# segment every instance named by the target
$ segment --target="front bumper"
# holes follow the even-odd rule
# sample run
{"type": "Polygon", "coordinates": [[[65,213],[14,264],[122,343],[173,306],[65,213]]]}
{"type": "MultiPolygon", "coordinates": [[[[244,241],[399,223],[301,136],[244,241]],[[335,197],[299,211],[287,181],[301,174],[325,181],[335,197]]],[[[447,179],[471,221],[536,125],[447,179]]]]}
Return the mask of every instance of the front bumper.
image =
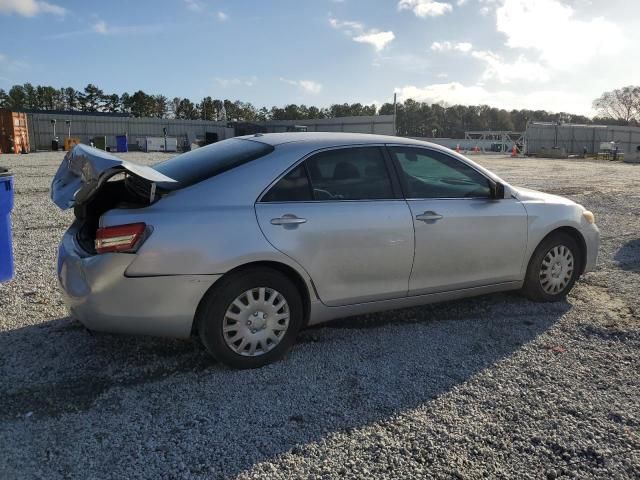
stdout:
{"type": "Polygon", "coordinates": [[[598,254],[600,243],[600,234],[599,230],[595,224],[592,225],[588,224],[581,232],[585,241],[586,247],[586,261],[584,271],[584,273],[592,271],[596,268],[598,254]]]}
{"type": "Polygon", "coordinates": [[[185,275],[142,277],[126,277],[126,269],[134,258],[133,254],[112,253],[89,256],[78,246],[75,239],[76,229],[73,225],[65,234],[59,247],[57,272],[64,299],[72,315],[91,330],[119,333],[177,337],[186,337],[190,335],[197,306],[205,293],[221,275],[185,275]]]}

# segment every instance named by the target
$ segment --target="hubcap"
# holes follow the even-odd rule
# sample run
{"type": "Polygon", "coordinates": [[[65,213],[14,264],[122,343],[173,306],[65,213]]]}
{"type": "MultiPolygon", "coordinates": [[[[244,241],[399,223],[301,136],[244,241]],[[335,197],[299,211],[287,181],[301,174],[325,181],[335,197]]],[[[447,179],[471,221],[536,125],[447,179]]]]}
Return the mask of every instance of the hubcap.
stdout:
{"type": "Polygon", "coordinates": [[[567,286],[571,280],[574,269],[574,259],[573,254],[570,249],[563,245],[559,245],[552,248],[545,256],[542,262],[540,273],[540,283],[544,291],[552,296],[562,292],[567,286]]]}
{"type": "Polygon", "coordinates": [[[281,340],[284,336],[289,324],[290,315],[289,306],[284,296],[274,289],[263,287],[258,287],[246,291],[240,295],[231,303],[226,312],[223,323],[223,334],[225,342],[235,353],[245,356],[257,356],[262,355],[273,349],[281,340]]]}

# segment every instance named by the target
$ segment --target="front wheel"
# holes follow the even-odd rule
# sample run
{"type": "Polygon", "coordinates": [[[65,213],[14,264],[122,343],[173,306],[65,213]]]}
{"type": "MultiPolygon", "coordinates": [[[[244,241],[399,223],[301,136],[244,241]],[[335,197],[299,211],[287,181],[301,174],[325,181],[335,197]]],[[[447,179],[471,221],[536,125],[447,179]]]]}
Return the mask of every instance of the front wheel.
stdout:
{"type": "Polygon", "coordinates": [[[265,268],[257,268],[233,274],[207,293],[199,310],[197,322],[200,339],[211,355],[221,362],[231,367],[242,369],[259,367],[280,359],[290,349],[303,322],[303,309],[300,295],[295,285],[285,276],[279,272],[265,268]]]}
{"type": "Polygon", "coordinates": [[[545,302],[553,302],[563,300],[573,287],[580,271],[580,252],[578,244],[569,234],[558,232],[550,235],[541,242],[534,252],[529,263],[522,292],[526,296],[534,301],[545,302]]]}

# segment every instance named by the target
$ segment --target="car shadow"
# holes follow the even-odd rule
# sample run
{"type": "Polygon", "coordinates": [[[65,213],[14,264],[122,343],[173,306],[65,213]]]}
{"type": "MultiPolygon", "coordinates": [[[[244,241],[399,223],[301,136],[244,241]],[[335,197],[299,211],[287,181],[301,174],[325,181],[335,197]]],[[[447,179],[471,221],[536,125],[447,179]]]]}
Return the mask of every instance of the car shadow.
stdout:
{"type": "Polygon", "coordinates": [[[46,472],[49,465],[64,464],[69,476],[100,477],[103,471],[127,477],[129,463],[143,459],[150,464],[168,463],[167,476],[232,476],[284,453],[304,454],[305,448],[332,435],[364,427],[423,406],[513,354],[554,325],[570,308],[569,303],[535,304],[513,295],[500,294],[345,319],[301,332],[298,343],[286,360],[257,370],[233,371],[212,361],[198,342],[89,333],[78,323],[68,317],[0,333],[0,376],[4,379],[0,388],[0,443],[17,442],[24,445],[21,459],[5,458],[5,468],[17,468],[4,474],[35,471],[46,472]],[[40,462],[44,459],[57,459],[57,463],[40,462]]]}
{"type": "Polygon", "coordinates": [[[621,269],[628,271],[640,271],[640,239],[634,239],[623,245],[615,254],[614,259],[618,264],[621,269]]]}

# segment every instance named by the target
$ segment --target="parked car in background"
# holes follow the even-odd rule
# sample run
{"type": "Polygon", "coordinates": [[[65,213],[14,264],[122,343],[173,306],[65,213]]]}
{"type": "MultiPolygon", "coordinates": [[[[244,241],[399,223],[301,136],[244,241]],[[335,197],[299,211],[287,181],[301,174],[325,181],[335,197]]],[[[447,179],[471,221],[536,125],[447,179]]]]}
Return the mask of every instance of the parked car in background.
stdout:
{"type": "Polygon", "coordinates": [[[60,242],[57,272],[69,311],[91,330],[184,337],[198,335],[210,353],[221,362],[236,368],[259,367],[282,357],[292,345],[301,327],[347,316],[509,290],[519,290],[535,301],[562,301],[582,273],[595,267],[600,236],[592,213],[568,199],[513,186],[467,158],[437,145],[404,138],[357,134],[297,132],[248,136],[226,140],[177,156],[152,167],[138,165],[80,144],[67,154],[52,183],[52,200],[62,208],[74,208],[76,219],[60,242]]]}

